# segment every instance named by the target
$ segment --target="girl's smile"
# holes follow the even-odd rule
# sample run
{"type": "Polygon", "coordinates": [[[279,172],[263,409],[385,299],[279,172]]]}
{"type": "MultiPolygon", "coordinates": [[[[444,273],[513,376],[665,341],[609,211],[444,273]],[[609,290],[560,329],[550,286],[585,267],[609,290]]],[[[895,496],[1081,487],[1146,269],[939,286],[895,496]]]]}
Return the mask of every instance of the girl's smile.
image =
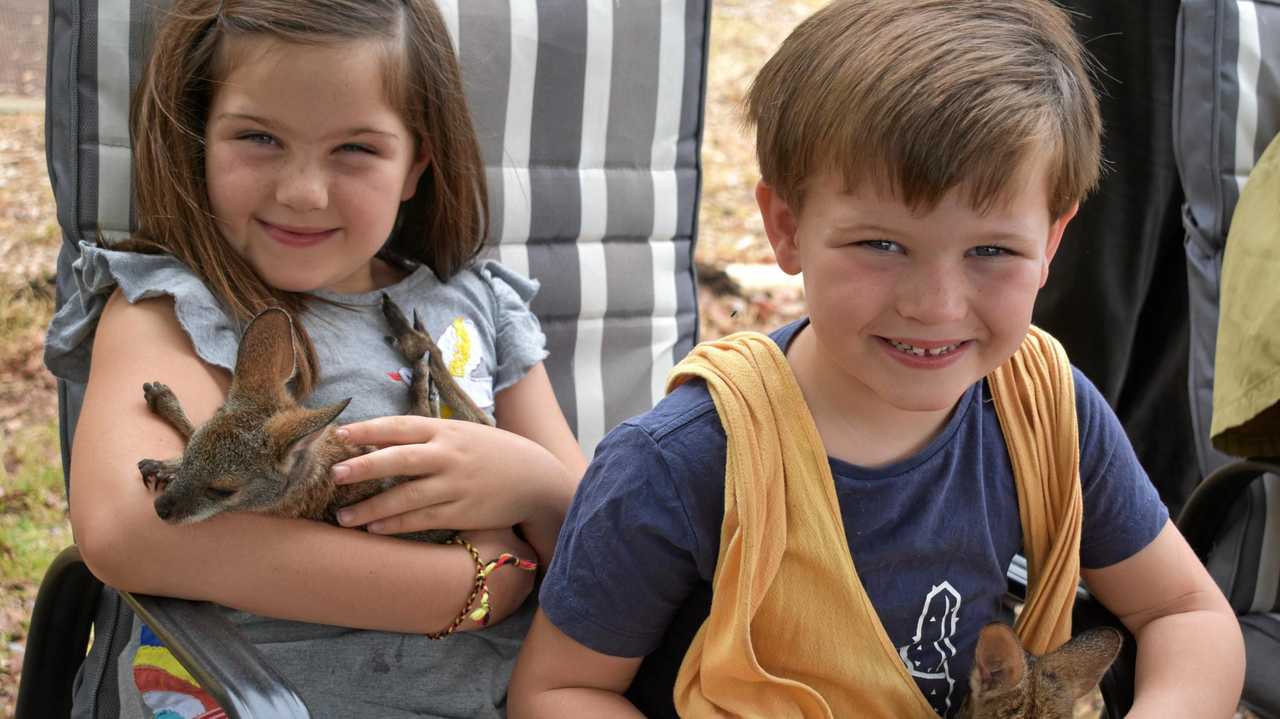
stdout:
{"type": "Polygon", "coordinates": [[[310,229],[273,224],[259,219],[257,223],[272,239],[287,247],[310,247],[333,237],[338,233],[338,229],[310,229]]]}

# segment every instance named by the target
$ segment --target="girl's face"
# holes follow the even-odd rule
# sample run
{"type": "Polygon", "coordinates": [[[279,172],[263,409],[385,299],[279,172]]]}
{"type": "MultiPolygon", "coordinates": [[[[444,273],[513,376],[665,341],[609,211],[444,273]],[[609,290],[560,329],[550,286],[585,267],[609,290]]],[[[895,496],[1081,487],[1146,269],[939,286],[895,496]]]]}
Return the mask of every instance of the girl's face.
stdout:
{"type": "Polygon", "coordinates": [[[411,197],[430,159],[383,95],[382,45],[370,40],[311,45],[290,44],[266,37],[232,39],[233,68],[215,90],[206,129],[206,178],[211,206],[223,238],[274,288],[298,292],[326,289],[344,293],[366,292],[388,284],[396,278],[375,256],[391,233],[400,203],[411,197]]]}

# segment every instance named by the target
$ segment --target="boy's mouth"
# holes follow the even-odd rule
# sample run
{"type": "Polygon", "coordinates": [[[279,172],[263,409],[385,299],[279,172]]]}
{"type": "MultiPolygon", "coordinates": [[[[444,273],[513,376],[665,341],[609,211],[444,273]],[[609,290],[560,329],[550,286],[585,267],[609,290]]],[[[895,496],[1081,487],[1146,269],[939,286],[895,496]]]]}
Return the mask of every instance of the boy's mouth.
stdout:
{"type": "Polygon", "coordinates": [[[917,341],[910,343],[889,338],[881,338],[886,342],[900,352],[922,358],[931,358],[942,357],[953,353],[964,345],[967,341],[927,342],[917,341]]]}

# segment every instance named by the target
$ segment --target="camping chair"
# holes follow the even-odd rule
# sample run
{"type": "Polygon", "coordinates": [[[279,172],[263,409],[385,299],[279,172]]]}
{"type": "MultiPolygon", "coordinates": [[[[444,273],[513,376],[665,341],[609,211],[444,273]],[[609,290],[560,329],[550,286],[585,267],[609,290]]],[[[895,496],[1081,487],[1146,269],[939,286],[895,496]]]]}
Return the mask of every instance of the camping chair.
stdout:
{"type": "MultiPolygon", "coordinates": [[[[608,428],[648,408],[661,396],[666,373],[694,344],[697,320],[692,254],[697,222],[709,14],[709,0],[664,0],[660,3],[554,0],[437,0],[451,27],[487,169],[491,206],[492,255],[542,283],[534,305],[551,349],[546,368],[566,416],[588,457],[608,428]]],[[[231,716],[307,717],[306,703],[263,660],[257,650],[208,604],[122,593],[102,586],[87,570],[72,546],[50,568],[34,609],[17,706],[18,719],[69,716],[74,686],[93,699],[85,716],[114,715],[116,660],[138,613],[231,716]],[[94,642],[86,660],[90,626],[94,642]]],[[[51,0],[46,110],[48,161],[64,241],[58,263],[58,304],[76,300],[71,269],[81,240],[113,242],[126,236],[132,226],[128,102],[149,40],[157,0],[51,0]]],[[[64,470],[85,387],[60,381],[59,394],[64,470]]]]}
{"type": "MultiPolygon", "coordinates": [[[[1226,595],[1240,618],[1246,646],[1247,668],[1242,703],[1264,719],[1280,719],[1280,689],[1275,668],[1280,660],[1280,537],[1280,436],[1225,440],[1221,416],[1211,433],[1216,354],[1220,333],[1220,283],[1231,223],[1246,182],[1264,151],[1280,136],[1280,0],[1183,0],[1179,28],[1178,61],[1174,99],[1174,146],[1186,199],[1183,210],[1191,316],[1190,392],[1202,483],[1190,497],[1177,523],[1226,595]],[[1225,451],[1246,458],[1233,462],[1225,451]]],[[[1274,208],[1275,199],[1262,197],[1260,206],[1274,208]]]]}

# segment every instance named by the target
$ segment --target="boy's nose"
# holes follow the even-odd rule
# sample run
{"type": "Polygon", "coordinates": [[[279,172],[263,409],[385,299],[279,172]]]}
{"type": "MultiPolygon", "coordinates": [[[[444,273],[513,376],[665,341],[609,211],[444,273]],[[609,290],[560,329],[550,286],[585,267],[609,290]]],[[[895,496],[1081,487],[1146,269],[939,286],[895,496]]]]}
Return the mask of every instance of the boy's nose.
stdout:
{"type": "Polygon", "coordinates": [[[292,164],[285,168],[277,183],[276,192],[276,201],[283,205],[297,211],[307,211],[321,209],[327,206],[328,186],[324,172],[310,163],[299,162],[292,164]]]}
{"type": "Polygon", "coordinates": [[[897,301],[899,313],[904,317],[926,324],[934,325],[963,320],[968,312],[965,278],[957,271],[942,267],[920,268],[908,280],[900,285],[897,301]]]}

